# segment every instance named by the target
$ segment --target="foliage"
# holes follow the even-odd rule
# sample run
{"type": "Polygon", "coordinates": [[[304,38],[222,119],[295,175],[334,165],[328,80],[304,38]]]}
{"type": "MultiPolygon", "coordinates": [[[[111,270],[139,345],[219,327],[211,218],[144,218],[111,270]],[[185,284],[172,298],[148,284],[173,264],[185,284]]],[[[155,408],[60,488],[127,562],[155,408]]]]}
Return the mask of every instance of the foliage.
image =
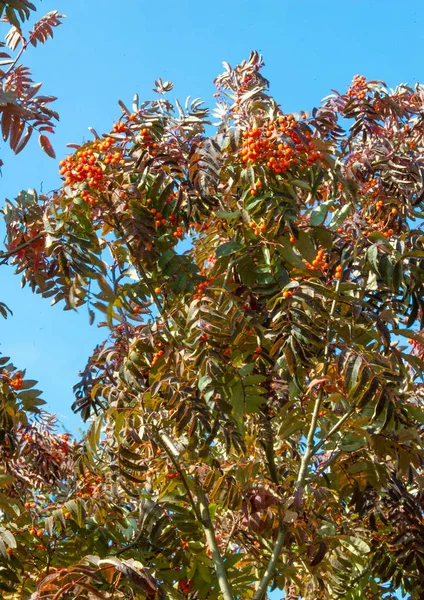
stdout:
{"type": "Polygon", "coordinates": [[[39,43],[43,44],[49,37],[53,37],[53,28],[58,26],[64,16],[55,11],[50,12],[37,21],[25,38],[22,29],[22,25],[37,8],[27,0],[11,0],[7,2],[0,2],[0,15],[3,21],[11,25],[4,42],[0,42],[1,51],[0,56],[0,113],[2,137],[4,141],[9,141],[10,148],[17,154],[22,151],[29,141],[34,131],[39,132],[39,144],[50,157],[55,158],[54,150],[46,133],[54,133],[54,121],[59,119],[58,113],[49,106],[56,98],[52,96],[38,95],[42,84],[34,82],[28,68],[18,62],[31,43],[34,47],[39,43]]]}
{"type": "MultiPolygon", "coordinates": [[[[216,130],[210,135],[209,114],[198,100],[172,104],[167,98],[172,84],[157,80],[154,101],[121,106],[122,116],[110,132],[80,146],[60,163],[63,187],[49,198],[28,191],[6,205],[7,247],[18,272],[33,290],[70,310],[87,304],[91,322],[100,314],[110,335],[92,354],[76,387],[75,409],[90,426],[82,442],[57,446],[56,452],[71,456],[71,468],[64,459],[49,481],[41,476],[22,488],[13,466],[24,460],[29,474],[35,469],[31,452],[24,454],[32,423],[17,430],[2,462],[6,480],[2,534],[4,547],[0,577],[4,598],[262,599],[270,588],[284,590],[287,598],[380,598],[398,588],[420,599],[424,581],[423,462],[423,283],[424,135],[422,86],[387,89],[384,84],[357,76],[346,93],[334,93],[310,114],[285,114],[267,92],[268,82],[261,76],[262,58],[253,52],[249,60],[217,77],[216,130]],[[191,241],[184,252],[180,240],[191,241]]],[[[58,442],[50,441],[39,452],[49,451],[58,442]]]]}

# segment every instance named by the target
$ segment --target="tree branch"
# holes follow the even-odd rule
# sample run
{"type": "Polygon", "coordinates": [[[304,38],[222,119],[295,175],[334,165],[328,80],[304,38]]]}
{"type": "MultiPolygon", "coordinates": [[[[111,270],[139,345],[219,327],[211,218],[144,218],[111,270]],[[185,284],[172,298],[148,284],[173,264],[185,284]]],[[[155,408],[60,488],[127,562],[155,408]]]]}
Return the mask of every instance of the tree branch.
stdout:
{"type": "Polygon", "coordinates": [[[316,454],[317,451],[325,444],[327,440],[331,438],[331,436],[339,430],[355,411],[355,405],[350,408],[348,412],[344,415],[339,420],[330,430],[325,436],[324,438],[315,444],[312,450],[312,455],[316,454]]]}
{"type": "Polygon", "coordinates": [[[269,584],[274,574],[277,562],[280,555],[284,540],[285,536],[285,529],[280,523],[277,539],[273,550],[267,567],[261,580],[258,584],[257,588],[252,600],[262,600],[269,586],[269,584]]]}
{"type": "MultiPolygon", "coordinates": [[[[305,451],[302,457],[296,484],[296,490],[303,488],[306,479],[307,471],[311,459],[314,454],[315,448],[314,440],[319,413],[321,409],[321,405],[324,398],[324,390],[322,386],[318,393],[313,412],[306,443],[305,451]]],[[[329,351],[330,344],[331,328],[337,304],[337,296],[335,296],[332,302],[326,334],[326,344],[324,352],[322,376],[325,377],[328,371],[329,365],[330,349],[329,351]]],[[[342,277],[340,277],[337,282],[335,291],[337,295],[341,286],[342,277]]]]}
{"type": "Polygon", "coordinates": [[[200,507],[201,521],[206,536],[206,540],[210,550],[216,573],[223,600],[235,600],[227,575],[225,567],[216,539],[213,524],[210,515],[208,502],[203,489],[199,483],[197,489],[197,493],[200,507]]]}
{"type": "Polygon", "coordinates": [[[45,232],[40,232],[30,239],[23,243],[17,246],[12,250],[5,252],[0,253],[0,260],[5,260],[16,254],[22,250],[23,249],[31,245],[32,243],[45,236],[45,232]]]}
{"type": "Polygon", "coordinates": [[[187,493],[188,499],[198,520],[201,521],[201,515],[196,504],[189,485],[185,474],[177,460],[179,453],[175,446],[171,440],[166,434],[161,432],[156,428],[154,428],[154,433],[161,443],[164,449],[171,461],[174,467],[180,476],[187,493]]]}

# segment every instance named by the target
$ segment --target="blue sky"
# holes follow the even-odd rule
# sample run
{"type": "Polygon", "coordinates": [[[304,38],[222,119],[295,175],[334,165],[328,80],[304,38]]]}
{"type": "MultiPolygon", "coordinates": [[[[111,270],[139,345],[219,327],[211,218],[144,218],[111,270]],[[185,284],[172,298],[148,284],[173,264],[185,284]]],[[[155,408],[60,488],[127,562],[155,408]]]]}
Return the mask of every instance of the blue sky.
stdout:
{"type": "MultiPolygon", "coordinates": [[[[310,109],[333,89],[345,89],[355,74],[360,73],[371,79],[382,79],[391,87],[402,82],[424,81],[424,4],[422,0],[291,0],[215,0],[212,4],[184,0],[162,0],[158,2],[131,0],[119,3],[108,0],[35,0],[39,16],[55,8],[68,16],[53,40],[38,49],[31,49],[23,61],[33,69],[35,81],[44,80],[44,93],[58,95],[56,106],[62,116],[53,142],[59,159],[65,154],[66,142],[80,142],[90,136],[87,127],[92,126],[100,132],[107,131],[119,114],[117,99],[129,103],[136,91],[142,100],[153,96],[151,89],[155,78],[173,81],[178,98],[201,97],[212,107],[213,78],[221,72],[222,60],[235,64],[248,56],[252,48],[264,54],[266,65],[264,74],[271,82],[271,91],[286,111],[310,109]]],[[[20,280],[3,266],[0,271],[0,300],[8,303],[15,315],[6,322],[0,322],[0,352],[12,356],[17,366],[27,368],[29,376],[38,380],[52,411],[57,412],[65,426],[75,432],[79,419],[71,414],[72,386],[94,345],[105,336],[106,331],[88,325],[87,313],[83,308],[79,314],[64,311],[20,288],[20,280]]],[[[47,191],[59,185],[57,162],[45,157],[34,139],[20,156],[14,157],[3,145],[0,155],[5,164],[0,182],[2,198],[13,198],[19,190],[31,187],[47,191]]]]}

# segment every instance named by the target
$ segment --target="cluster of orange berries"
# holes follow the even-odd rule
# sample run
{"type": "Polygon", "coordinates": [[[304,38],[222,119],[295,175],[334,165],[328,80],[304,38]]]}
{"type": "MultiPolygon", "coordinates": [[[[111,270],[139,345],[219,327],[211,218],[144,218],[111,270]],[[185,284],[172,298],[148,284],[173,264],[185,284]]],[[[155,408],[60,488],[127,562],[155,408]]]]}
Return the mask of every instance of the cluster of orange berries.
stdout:
{"type": "Polygon", "coordinates": [[[253,358],[256,359],[262,354],[263,350],[261,347],[257,346],[253,355],[253,358]]]}
{"type": "Polygon", "coordinates": [[[310,264],[308,261],[304,261],[308,269],[315,271],[317,271],[321,269],[328,269],[329,266],[326,260],[326,255],[325,250],[321,249],[319,249],[314,260],[310,264]]]}
{"type": "Polygon", "coordinates": [[[348,90],[347,95],[351,98],[357,98],[359,101],[365,98],[367,94],[367,90],[366,81],[365,77],[359,75],[355,75],[352,84],[348,90]]]}
{"type": "Polygon", "coordinates": [[[393,228],[390,228],[385,231],[382,232],[382,235],[387,239],[392,236],[394,232],[393,228]]]}
{"type": "MultiPolygon", "coordinates": [[[[424,344],[416,340],[412,339],[408,339],[408,344],[412,345],[412,352],[422,359],[424,358],[424,344]]],[[[419,331],[420,332],[418,332],[421,336],[423,332],[419,331]]]]}
{"type": "Polygon", "coordinates": [[[104,153],[103,158],[104,165],[113,164],[117,164],[121,159],[121,153],[117,150],[111,151],[114,141],[112,137],[108,137],[93,142],[88,145],[77,150],[75,154],[67,157],[59,163],[60,168],[60,173],[65,179],[64,183],[71,186],[83,183],[87,183],[90,188],[95,189],[101,189],[104,179],[104,172],[99,161],[101,153],[104,153]]]}
{"type": "Polygon", "coordinates": [[[343,267],[341,265],[337,265],[335,271],[334,279],[340,279],[342,275],[343,267]]]}
{"type": "Polygon", "coordinates": [[[210,277],[208,280],[200,283],[198,285],[195,289],[195,294],[193,295],[193,299],[200,299],[203,297],[205,288],[209,286],[214,280],[214,277],[210,277]]]}
{"type": "Polygon", "coordinates": [[[372,196],[375,196],[379,194],[378,184],[378,180],[373,177],[371,177],[367,179],[367,180],[361,187],[362,193],[366,194],[366,193],[370,192],[372,196]]]}
{"type": "Polygon", "coordinates": [[[121,133],[126,132],[127,128],[126,124],[120,121],[113,125],[113,132],[116,133],[121,133]]]}
{"type": "Polygon", "coordinates": [[[154,366],[159,359],[161,357],[165,354],[164,350],[160,350],[156,352],[155,352],[153,356],[152,362],[152,366],[154,366]]]}
{"type": "MultiPolygon", "coordinates": [[[[176,228],[173,232],[173,236],[176,238],[184,238],[184,231],[181,225],[176,226],[177,218],[175,214],[172,214],[167,218],[159,211],[155,208],[153,208],[149,211],[154,215],[156,228],[157,227],[163,226],[167,225],[168,221],[176,228]]],[[[167,203],[171,201],[175,197],[172,195],[167,199],[167,203]]],[[[182,218],[178,219],[181,223],[182,218]]]]}
{"type": "Polygon", "coordinates": [[[158,145],[147,128],[143,128],[140,132],[140,135],[145,146],[147,146],[151,155],[156,156],[158,145]]]}
{"type": "Polygon", "coordinates": [[[255,235],[258,236],[266,230],[266,224],[264,223],[256,224],[253,220],[249,225],[249,227],[253,230],[255,235]]]}
{"type": "Polygon", "coordinates": [[[284,299],[288,299],[288,298],[292,297],[294,292],[289,290],[287,290],[283,292],[282,295],[284,299]]]}
{"type": "MultiPolygon", "coordinates": [[[[292,166],[299,164],[300,158],[310,166],[322,158],[322,154],[316,150],[315,145],[310,141],[304,143],[296,131],[297,121],[292,115],[282,115],[277,121],[273,121],[261,128],[256,126],[244,132],[242,147],[240,153],[242,162],[246,164],[264,164],[277,174],[285,172],[292,166]],[[283,135],[291,138],[292,143],[288,143],[282,140],[283,135]]],[[[308,131],[304,133],[304,137],[310,140],[312,132],[308,131]]]]}
{"type": "MultiPolygon", "coordinates": [[[[390,217],[395,218],[398,214],[398,209],[394,206],[390,211],[390,215],[386,222],[380,221],[377,225],[378,229],[386,239],[392,236],[394,232],[394,229],[389,227],[385,232],[384,230],[388,224],[390,217]]],[[[375,209],[379,212],[383,210],[385,205],[383,200],[378,200],[375,205],[375,209]]],[[[368,225],[374,225],[375,221],[374,217],[370,215],[367,219],[368,225]]]]}
{"type": "Polygon", "coordinates": [[[179,474],[177,473],[169,473],[165,476],[169,479],[174,479],[179,478],[179,474]]]}
{"type": "Polygon", "coordinates": [[[10,382],[10,386],[16,391],[21,389],[23,384],[22,376],[21,375],[18,371],[15,376],[10,382]]]}
{"type": "MultiPolygon", "coordinates": [[[[138,133],[141,139],[141,140],[148,149],[151,156],[156,156],[157,150],[159,146],[157,142],[155,142],[154,138],[148,128],[144,127],[138,133]]],[[[127,134],[131,132],[135,132],[134,126],[131,127],[130,123],[135,121],[137,118],[137,113],[133,113],[127,116],[128,124],[121,121],[118,122],[113,125],[113,133],[122,133],[127,134]]]]}
{"type": "Polygon", "coordinates": [[[173,236],[176,238],[182,239],[184,236],[184,231],[182,227],[180,226],[179,225],[173,233],[173,236]]]}
{"type": "Polygon", "coordinates": [[[82,489],[77,491],[76,494],[77,497],[88,498],[99,492],[99,486],[102,482],[102,477],[98,476],[96,477],[90,476],[86,476],[82,482],[82,489]]]}
{"type": "Polygon", "coordinates": [[[154,208],[153,208],[149,211],[154,215],[155,221],[155,225],[158,227],[162,225],[162,226],[167,224],[167,220],[164,218],[162,213],[161,212],[154,208]]]}
{"type": "Polygon", "coordinates": [[[255,183],[254,186],[251,187],[250,190],[251,195],[254,196],[257,194],[257,190],[258,188],[262,188],[263,184],[263,182],[262,181],[258,179],[255,183]]]}
{"type": "Polygon", "coordinates": [[[30,535],[37,537],[40,539],[43,537],[43,533],[41,530],[37,530],[33,527],[31,527],[28,531],[30,535]]]}

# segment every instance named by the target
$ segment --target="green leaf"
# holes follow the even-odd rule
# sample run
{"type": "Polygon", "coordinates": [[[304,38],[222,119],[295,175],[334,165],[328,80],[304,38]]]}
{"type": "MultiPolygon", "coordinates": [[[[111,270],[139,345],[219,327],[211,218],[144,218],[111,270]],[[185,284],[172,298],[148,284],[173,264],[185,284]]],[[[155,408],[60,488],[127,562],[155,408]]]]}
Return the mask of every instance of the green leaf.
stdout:
{"type": "Polygon", "coordinates": [[[351,552],[359,556],[370,553],[370,548],[367,543],[363,540],[357,537],[340,535],[337,539],[339,540],[341,544],[348,548],[351,552]]]}
{"type": "Polygon", "coordinates": [[[351,204],[347,204],[336,210],[332,217],[330,225],[330,229],[333,230],[337,229],[344,221],[349,214],[351,209],[351,204]]]}
{"type": "Polygon", "coordinates": [[[243,244],[239,242],[235,241],[229,241],[219,246],[216,250],[215,254],[216,258],[219,258],[230,255],[244,248],[243,244]]]}
{"type": "Polygon", "coordinates": [[[379,273],[378,266],[378,260],[377,262],[378,254],[378,248],[376,244],[374,244],[367,249],[366,254],[368,262],[370,263],[376,273],[379,273]]]}
{"type": "Polygon", "coordinates": [[[310,216],[310,223],[314,226],[318,226],[323,224],[327,216],[329,208],[331,207],[334,201],[333,200],[329,200],[322,203],[311,211],[310,216]]]}
{"type": "Polygon", "coordinates": [[[175,255],[175,251],[171,249],[168,249],[163,253],[158,262],[158,265],[161,270],[173,259],[175,255]]]}
{"type": "Polygon", "coordinates": [[[215,212],[216,216],[225,220],[239,219],[240,215],[240,210],[236,209],[238,210],[232,212],[222,211],[215,212]]]}

